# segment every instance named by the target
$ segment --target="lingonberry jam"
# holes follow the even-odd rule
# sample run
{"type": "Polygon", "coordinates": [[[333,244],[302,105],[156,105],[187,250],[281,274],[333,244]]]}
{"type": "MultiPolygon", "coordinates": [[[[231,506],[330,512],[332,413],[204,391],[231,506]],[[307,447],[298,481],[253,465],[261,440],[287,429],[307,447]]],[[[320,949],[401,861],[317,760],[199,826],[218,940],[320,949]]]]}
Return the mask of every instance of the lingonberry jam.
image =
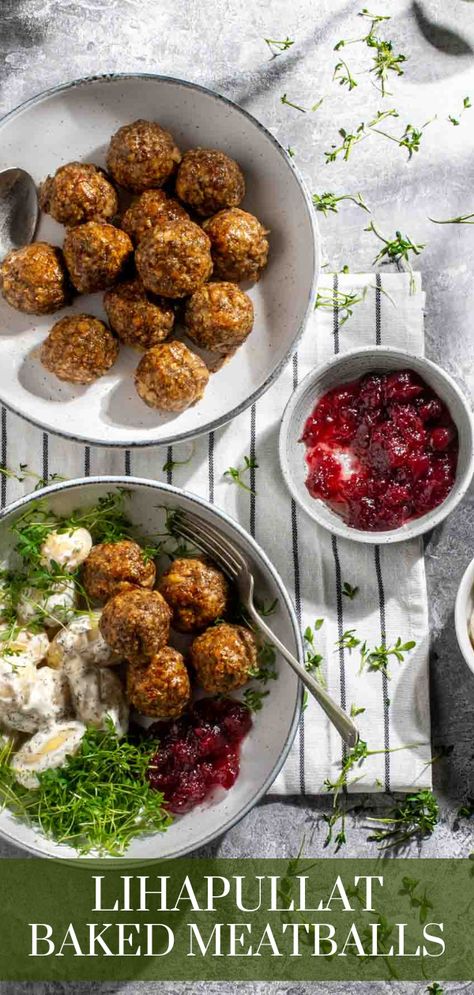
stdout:
{"type": "Polygon", "coordinates": [[[448,496],[455,479],[458,453],[458,432],[446,406],[431,388],[412,370],[403,370],[386,374],[374,372],[330,390],[319,400],[305,425],[301,440],[306,444],[307,488],[313,497],[323,499],[353,527],[370,531],[395,529],[407,521],[422,515],[439,505],[448,496]]]}
{"type": "Polygon", "coordinates": [[[239,773],[240,744],[252,725],[250,710],[240,702],[229,698],[206,698],[196,702],[190,712],[175,721],[153,723],[148,733],[159,740],[159,748],[152,758],[147,773],[151,787],[163,793],[169,811],[176,814],[183,814],[202,802],[217,785],[229,789],[233,785],[239,773]]]}

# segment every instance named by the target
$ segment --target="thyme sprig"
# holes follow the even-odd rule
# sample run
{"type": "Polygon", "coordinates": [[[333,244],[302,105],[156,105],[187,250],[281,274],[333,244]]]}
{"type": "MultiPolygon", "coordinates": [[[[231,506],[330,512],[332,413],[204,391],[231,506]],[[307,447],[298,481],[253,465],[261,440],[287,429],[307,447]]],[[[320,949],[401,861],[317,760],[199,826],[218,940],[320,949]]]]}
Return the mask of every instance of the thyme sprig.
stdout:
{"type": "Polygon", "coordinates": [[[383,672],[389,680],[391,678],[388,669],[390,658],[393,657],[400,663],[404,662],[406,653],[410,652],[417,644],[413,639],[403,643],[400,636],[392,646],[388,646],[384,643],[373,648],[369,648],[366,641],[362,641],[356,634],[356,630],[352,628],[345,631],[342,636],[336,643],[336,649],[344,649],[351,653],[353,649],[359,649],[360,657],[359,674],[366,668],[373,672],[383,672]]]}

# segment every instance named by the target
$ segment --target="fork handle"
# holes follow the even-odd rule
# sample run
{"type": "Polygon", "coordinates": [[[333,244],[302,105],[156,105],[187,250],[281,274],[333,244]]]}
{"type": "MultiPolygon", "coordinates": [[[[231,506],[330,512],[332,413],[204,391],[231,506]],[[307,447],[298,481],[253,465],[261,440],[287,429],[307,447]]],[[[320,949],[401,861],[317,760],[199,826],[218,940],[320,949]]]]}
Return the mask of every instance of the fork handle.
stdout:
{"type": "Polygon", "coordinates": [[[327,716],[338,732],[346,745],[351,748],[355,747],[359,740],[359,733],[353,721],[342,708],[338,705],[321,685],[300,663],[279,640],[263,620],[250,602],[248,609],[253,620],[286,660],[300,679],[307,689],[318,702],[327,716]]]}

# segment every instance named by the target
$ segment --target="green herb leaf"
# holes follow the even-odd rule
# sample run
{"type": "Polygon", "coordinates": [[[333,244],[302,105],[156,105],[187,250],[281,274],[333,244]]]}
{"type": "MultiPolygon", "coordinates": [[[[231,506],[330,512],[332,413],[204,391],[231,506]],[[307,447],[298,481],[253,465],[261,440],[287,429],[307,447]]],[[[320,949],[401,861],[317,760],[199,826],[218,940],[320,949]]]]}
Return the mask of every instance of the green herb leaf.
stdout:
{"type": "Polygon", "coordinates": [[[261,710],[263,706],[263,699],[269,695],[269,691],[264,691],[252,688],[249,688],[244,691],[243,698],[245,703],[252,712],[257,712],[261,710]]]}
{"type": "Polygon", "coordinates": [[[229,477],[231,481],[250,493],[256,494],[256,492],[242,480],[242,474],[251,470],[257,469],[259,465],[253,457],[245,456],[244,459],[244,466],[239,468],[235,467],[229,467],[223,474],[224,477],[229,477]]]}
{"type": "Polygon", "coordinates": [[[276,40],[265,38],[264,40],[268,47],[271,53],[271,59],[276,58],[291,47],[292,47],[295,42],[287,37],[283,40],[276,40]]]}
{"type": "Polygon", "coordinates": [[[350,583],[344,581],[342,589],[342,594],[352,600],[355,598],[359,590],[358,586],[353,587],[350,583]]]}

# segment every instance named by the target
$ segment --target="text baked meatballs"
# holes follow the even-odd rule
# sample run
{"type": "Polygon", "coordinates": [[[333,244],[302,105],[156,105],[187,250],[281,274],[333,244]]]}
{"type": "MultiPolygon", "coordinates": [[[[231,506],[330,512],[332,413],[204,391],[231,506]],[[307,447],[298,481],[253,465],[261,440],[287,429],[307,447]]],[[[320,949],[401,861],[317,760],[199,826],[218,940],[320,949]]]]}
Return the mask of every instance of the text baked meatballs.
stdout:
{"type": "Polygon", "coordinates": [[[228,692],[244,685],[250,678],[257,661],[257,649],[253,633],[243,626],[224,623],[208,628],[205,632],[194,639],[191,649],[191,660],[196,672],[198,682],[205,691],[219,694],[228,692]]]}
{"type": "Polygon", "coordinates": [[[167,223],[161,227],[154,227],[142,238],[136,252],[136,264],[138,272],[146,289],[164,297],[179,298],[189,295],[208,279],[212,272],[211,245],[209,238],[199,226],[188,220],[167,223]]]}
{"type": "Polygon", "coordinates": [[[204,362],[180,341],[172,341],[149,349],[141,359],[135,374],[135,384],[138,394],[147,405],[160,410],[178,412],[184,410],[202,397],[209,378],[209,372],[204,362]]]}
{"type": "Polygon", "coordinates": [[[119,185],[135,192],[140,192],[150,188],[161,187],[173,173],[181,159],[181,154],[174,141],[172,135],[156,123],[140,119],[122,127],[112,137],[107,156],[107,167],[113,178],[119,185]]]}
{"type": "Polygon", "coordinates": [[[99,625],[103,637],[111,648],[125,659],[133,663],[144,663],[160,651],[168,642],[171,612],[167,604],[158,591],[138,589],[127,590],[116,595],[108,601],[103,610],[99,625]]]}
{"type": "Polygon", "coordinates": [[[183,712],[190,701],[191,691],[189,676],[181,653],[169,646],[165,646],[144,664],[130,664],[127,671],[127,696],[132,705],[143,715],[164,720],[178,718],[183,712]]]}
{"type": "Polygon", "coordinates": [[[136,246],[148,231],[156,226],[159,226],[171,221],[190,219],[187,213],[175,198],[170,197],[162,190],[146,190],[133,202],[124,214],[121,221],[121,226],[131,238],[136,246]]]}
{"type": "Polygon", "coordinates": [[[267,262],[269,247],[266,236],[268,232],[255,216],[238,208],[230,208],[219,212],[202,224],[211,241],[215,275],[228,280],[258,280],[267,262]]]}
{"type": "Polygon", "coordinates": [[[158,588],[173,611],[172,626],[180,632],[193,632],[207,627],[219,617],[223,616],[228,606],[229,592],[228,583],[222,572],[215,566],[201,559],[189,557],[174,560],[159,581],[158,588]]]}
{"type": "Polygon", "coordinates": [[[131,259],[133,248],[131,241],[125,232],[107,223],[91,221],[68,230],[63,247],[64,255],[72,283],[79,292],[86,294],[105,289],[120,279],[131,259]]]}
{"type": "Polygon", "coordinates": [[[173,309],[167,301],[149,297],[139,279],[135,278],[117,285],[106,292],[104,296],[104,305],[111,327],[123,343],[139,349],[148,349],[166,339],[172,331],[175,318],[173,309]]]}
{"type": "Polygon", "coordinates": [[[212,282],[202,286],[186,301],[184,320],[188,336],[199,346],[225,355],[243,343],[253,328],[254,311],[251,299],[236,284],[229,282],[212,282]]]}
{"type": "Polygon", "coordinates": [[[117,357],[119,345],[105,324],[96,318],[86,314],[75,314],[61,319],[55,324],[41,347],[40,356],[42,365],[63,381],[81,384],[88,384],[105,374],[111,368],[117,357]]]}
{"type": "Polygon", "coordinates": [[[59,249],[44,242],[37,242],[12,251],[7,254],[0,267],[0,275],[3,296],[10,306],[22,312],[39,315],[53,313],[67,304],[70,298],[69,283],[62,253],[59,249]]]}
{"type": "Polygon", "coordinates": [[[176,184],[177,195],[199,215],[207,217],[225,208],[238,206],[245,195],[245,181],[241,170],[236,162],[222,151],[214,149],[195,148],[185,153],[178,169],[176,184]]]}
{"type": "Polygon", "coordinates": [[[59,168],[53,176],[48,176],[40,186],[39,201],[41,209],[52,216],[55,220],[67,226],[71,226],[92,220],[97,221],[106,221],[116,214],[118,206],[117,193],[101,169],[90,163],[72,162],[59,168]]]}
{"type": "Polygon", "coordinates": [[[153,561],[146,558],[144,552],[138,544],[130,540],[122,540],[115,543],[103,543],[93,546],[83,566],[82,581],[87,594],[92,599],[103,602],[119,592],[134,586],[148,589],[153,587],[155,581],[156,571],[153,561]]]}

